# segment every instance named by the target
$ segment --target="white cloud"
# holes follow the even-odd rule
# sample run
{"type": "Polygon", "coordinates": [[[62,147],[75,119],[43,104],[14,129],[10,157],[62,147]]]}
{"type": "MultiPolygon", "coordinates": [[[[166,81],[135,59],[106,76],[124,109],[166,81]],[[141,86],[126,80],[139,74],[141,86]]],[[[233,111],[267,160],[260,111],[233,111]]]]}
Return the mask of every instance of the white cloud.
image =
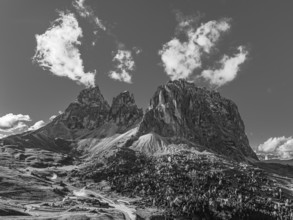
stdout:
{"type": "Polygon", "coordinates": [[[0,132],[3,132],[7,134],[8,135],[10,135],[20,133],[27,131],[28,127],[29,129],[28,125],[23,122],[17,122],[19,123],[15,124],[16,125],[12,127],[7,129],[0,129],[0,132]]]}
{"type": "MultiPolygon", "coordinates": [[[[92,11],[91,7],[87,6],[84,4],[85,0],[77,0],[73,2],[73,5],[81,17],[89,19],[90,22],[93,22],[98,29],[106,30],[106,27],[103,25],[101,20],[96,16],[94,14],[93,9],[92,11]]],[[[95,30],[94,33],[95,34],[99,33],[95,30]]]]}
{"type": "Polygon", "coordinates": [[[29,115],[27,115],[19,114],[15,115],[11,113],[5,115],[1,117],[0,118],[0,130],[3,131],[8,131],[12,129],[23,127],[23,122],[26,121],[31,121],[31,119],[29,115]]]}
{"type": "Polygon", "coordinates": [[[248,53],[244,48],[240,46],[238,49],[238,53],[232,57],[225,55],[223,57],[219,62],[221,67],[219,68],[221,69],[212,69],[204,70],[201,74],[200,76],[204,78],[206,80],[210,82],[210,84],[215,85],[219,87],[235,79],[239,70],[239,66],[243,63],[244,63],[247,57],[248,53]]]}
{"type": "Polygon", "coordinates": [[[115,64],[115,70],[109,72],[109,77],[116,80],[121,81],[128,83],[132,83],[132,72],[134,71],[135,67],[135,63],[132,56],[131,51],[127,50],[118,50],[116,54],[113,59],[113,61],[115,64]]]}
{"type": "Polygon", "coordinates": [[[41,120],[35,123],[35,124],[28,128],[29,131],[36,130],[42,127],[46,124],[43,120],[41,120]]]}
{"type": "Polygon", "coordinates": [[[132,49],[136,55],[138,55],[142,53],[142,49],[138,47],[133,47],[132,49]]]}
{"type": "Polygon", "coordinates": [[[188,78],[192,74],[195,69],[200,68],[202,64],[201,61],[201,55],[200,48],[194,42],[190,40],[187,42],[180,42],[176,37],[163,46],[163,49],[159,53],[163,62],[167,75],[169,75],[172,80],[183,78],[188,78]]]}
{"type": "Polygon", "coordinates": [[[181,32],[186,32],[187,30],[194,29],[193,25],[194,26],[198,25],[199,21],[200,21],[201,15],[199,13],[192,15],[187,16],[185,15],[180,11],[176,11],[175,13],[178,24],[176,28],[176,31],[180,33],[181,32]]]}
{"type": "Polygon", "coordinates": [[[0,139],[7,137],[8,136],[4,134],[0,134],[0,139]]]}
{"type": "Polygon", "coordinates": [[[42,67],[51,71],[55,75],[63,77],[67,77],[72,80],[85,85],[86,86],[95,86],[95,73],[89,72],[85,73],[82,59],[79,51],[80,50],[76,47],[82,43],[78,39],[82,37],[82,30],[79,26],[78,22],[75,17],[73,13],[60,13],[60,16],[44,34],[40,35],[36,35],[37,46],[35,55],[32,59],[42,67]]]}
{"type": "Polygon", "coordinates": [[[258,147],[258,150],[262,152],[271,152],[275,151],[278,146],[283,144],[289,139],[287,138],[283,136],[284,137],[276,137],[272,138],[272,137],[270,138],[262,144],[261,143],[258,147]]]}
{"type": "Polygon", "coordinates": [[[206,53],[210,53],[211,49],[215,46],[217,42],[220,38],[223,33],[227,32],[230,28],[230,20],[225,18],[218,21],[210,21],[206,23],[201,25],[195,32],[192,29],[188,31],[188,35],[190,39],[191,39],[199,45],[206,53]]]}
{"type": "Polygon", "coordinates": [[[0,131],[2,134],[0,133],[0,138],[5,136],[10,135],[16,134],[24,132],[38,129],[46,124],[45,123],[43,120],[41,120],[37,122],[33,125],[32,126],[28,126],[25,122],[30,122],[31,120],[30,116],[28,115],[19,114],[15,115],[11,113],[8,114],[1,117],[0,118],[0,131]]]}
{"type": "Polygon", "coordinates": [[[261,143],[258,147],[258,151],[266,153],[273,153],[283,159],[289,159],[293,157],[293,138],[291,137],[287,137],[289,138],[282,136],[284,137],[278,137],[270,138],[262,144],[261,143]]]}
{"type": "Polygon", "coordinates": [[[56,115],[52,115],[49,119],[49,121],[53,121],[57,116],[56,115]]]}
{"type": "Polygon", "coordinates": [[[186,20],[181,19],[180,23],[178,25],[177,29],[184,32],[183,34],[186,35],[186,40],[182,42],[177,36],[165,44],[164,43],[162,50],[159,51],[165,70],[172,80],[183,78],[189,78],[193,74],[195,70],[202,68],[202,58],[204,54],[209,54],[216,45],[222,34],[226,32],[230,29],[229,19],[222,19],[218,21],[210,21],[206,23],[201,25],[196,29],[190,25],[195,21],[190,19],[186,20]]]}

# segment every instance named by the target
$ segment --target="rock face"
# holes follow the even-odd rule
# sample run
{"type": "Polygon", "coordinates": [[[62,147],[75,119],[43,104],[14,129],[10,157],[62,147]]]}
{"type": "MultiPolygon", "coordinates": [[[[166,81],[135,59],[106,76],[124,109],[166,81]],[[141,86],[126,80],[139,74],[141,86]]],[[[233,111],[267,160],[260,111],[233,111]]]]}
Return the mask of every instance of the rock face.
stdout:
{"type": "Polygon", "coordinates": [[[98,87],[94,87],[96,88],[92,88],[86,89],[81,91],[77,98],[76,102],[70,104],[63,114],[57,120],[61,121],[70,129],[82,129],[86,128],[91,130],[100,126],[104,123],[107,118],[110,109],[109,105],[101,93],[98,87]]]}
{"type": "Polygon", "coordinates": [[[138,120],[142,118],[143,114],[142,109],[139,109],[135,103],[134,96],[127,91],[121,93],[117,96],[113,98],[111,108],[100,92],[98,87],[88,89],[82,90],[78,97],[76,102],[71,103],[62,115],[55,121],[61,121],[70,129],[87,129],[92,130],[101,126],[106,123],[111,121],[116,123],[120,127],[126,128],[134,124],[138,120]]]}
{"type": "Polygon", "coordinates": [[[139,134],[144,134],[152,132],[160,135],[164,137],[182,137],[194,143],[197,143],[213,151],[233,158],[237,160],[243,160],[248,157],[255,159],[258,158],[249,145],[249,142],[245,132],[244,124],[241,118],[236,105],[230,100],[221,97],[219,93],[214,91],[209,91],[204,88],[198,88],[192,83],[182,80],[170,81],[165,85],[158,88],[151,100],[149,109],[145,114],[139,129],[139,134]]]}
{"type": "Polygon", "coordinates": [[[114,120],[118,127],[121,127],[122,130],[127,128],[134,124],[139,120],[142,119],[143,114],[143,110],[136,106],[133,94],[131,94],[127,91],[121,93],[113,99],[111,108],[109,114],[108,120],[114,120]]]}

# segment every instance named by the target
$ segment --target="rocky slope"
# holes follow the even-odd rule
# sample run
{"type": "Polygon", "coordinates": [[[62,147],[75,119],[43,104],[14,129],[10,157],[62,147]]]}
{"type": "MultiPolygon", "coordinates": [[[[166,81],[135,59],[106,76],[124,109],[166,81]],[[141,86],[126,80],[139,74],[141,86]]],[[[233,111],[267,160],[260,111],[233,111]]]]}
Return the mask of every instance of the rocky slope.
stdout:
{"type": "Polygon", "coordinates": [[[150,154],[162,153],[184,148],[194,148],[198,150],[205,150],[224,155],[239,161],[258,158],[250,147],[245,131],[244,124],[241,118],[236,105],[230,100],[221,97],[219,93],[202,88],[198,88],[193,84],[183,80],[176,80],[159,87],[151,99],[149,107],[145,113],[135,104],[134,96],[127,91],[121,93],[113,99],[111,107],[105,100],[98,87],[83,90],[78,96],[76,101],[70,104],[64,113],[55,118],[52,122],[40,129],[35,131],[9,137],[2,140],[3,144],[20,148],[38,148],[65,154],[73,154],[77,152],[81,155],[86,153],[92,157],[97,154],[105,156],[105,151],[112,151],[124,147],[150,154]]]}

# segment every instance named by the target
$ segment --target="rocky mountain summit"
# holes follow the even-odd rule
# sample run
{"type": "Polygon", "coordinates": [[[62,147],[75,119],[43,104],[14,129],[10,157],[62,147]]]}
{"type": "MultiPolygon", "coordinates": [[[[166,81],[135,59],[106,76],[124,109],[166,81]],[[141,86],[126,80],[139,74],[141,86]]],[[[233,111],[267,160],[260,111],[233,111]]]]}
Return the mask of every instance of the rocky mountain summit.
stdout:
{"type": "Polygon", "coordinates": [[[194,143],[204,146],[208,149],[223,155],[229,155],[238,160],[243,160],[248,157],[257,159],[256,155],[250,147],[248,139],[245,133],[245,128],[235,103],[223,97],[217,92],[208,90],[204,88],[198,88],[193,84],[183,80],[169,82],[165,85],[159,87],[150,101],[150,106],[145,114],[138,131],[143,134],[153,132],[165,137],[174,138],[175,137],[184,138],[194,143]]]}
{"type": "Polygon", "coordinates": [[[113,98],[111,107],[104,98],[100,91],[98,87],[91,88],[82,90],[78,96],[76,101],[70,104],[63,114],[58,117],[54,120],[54,123],[63,123],[66,127],[72,131],[76,131],[84,129],[91,130],[97,129],[103,125],[112,121],[116,123],[119,127],[123,127],[131,126],[137,119],[141,118],[143,113],[142,109],[139,109],[135,103],[133,94],[131,94],[127,91],[121,93],[117,96],[113,98]]]}
{"type": "Polygon", "coordinates": [[[126,129],[127,125],[131,125],[135,123],[138,120],[142,118],[143,114],[143,110],[137,107],[135,103],[134,96],[128,91],[124,91],[117,96],[113,98],[112,105],[109,112],[108,116],[108,120],[113,120],[120,128],[122,125],[122,129],[126,129]]]}
{"type": "Polygon", "coordinates": [[[70,104],[63,114],[56,120],[61,121],[65,124],[67,128],[72,129],[82,129],[86,128],[91,130],[98,127],[102,125],[107,118],[109,111],[110,107],[106,100],[105,100],[98,87],[91,89],[86,89],[81,91],[77,98],[77,101],[70,104]]]}
{"type": "Polygon", "coordinates": [[[127,91],[121,93],[113,99],[111,106],[105,100],[98,87],[83,89],[78,96],[76,101],[70,104],[65,111],[51,122],[39,130],[9,137],[3,139],[4,145],[17,145],[23,148],[38,148],[60,152],[69,153],[77,149],[85,150],[93,155],[97,152],[106,151],[114,147],[124,147],[150,154],[162,153],[166,151],[173,151],[180,148],[192,148],[205,150],[227,156],[238,161],[253,159],[257,160],[257,157],[250,147],[245,131],[244,124],[241,118],[236,105],[232,101],[222,97],[218,92],[196,87],[195,85],[184,80],[175,80],[159,87],[151,99],[149,107],[144,114],[142,109],[138,108],[135,103],[134,96],[127,91]]]}

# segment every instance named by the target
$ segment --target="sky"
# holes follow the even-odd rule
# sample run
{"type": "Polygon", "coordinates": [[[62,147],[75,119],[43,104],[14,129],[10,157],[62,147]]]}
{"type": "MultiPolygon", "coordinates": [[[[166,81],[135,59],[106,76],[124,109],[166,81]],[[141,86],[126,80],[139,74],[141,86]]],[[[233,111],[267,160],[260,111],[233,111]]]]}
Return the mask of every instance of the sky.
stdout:
{"type": "Polygon", "coordinates": [[[256,1],[234,0],[127,0],[120,1],[107,0],[0,0],[0,136],[8,135],[26,130],[33,130],[44,125],[67,108],[70,102],[74,101],[81,90],[88,87],[97,85],[109,103],[113,102],[112,98],[124,90],[128,90],[134,94],[138,106],[146,108],[157,87],[171,79],[184,78],[200,86],[205,86],[218,91],[225,97],[231,99],[237,104],[244,123],[251,146],[265,152],[278,151],[283,152],[293,150],[293,119],[292,115],[293,103],[290,99],[293,92],[292,82],[293,56],[293,17],[291,0],[260,0],[256,1]]]}

